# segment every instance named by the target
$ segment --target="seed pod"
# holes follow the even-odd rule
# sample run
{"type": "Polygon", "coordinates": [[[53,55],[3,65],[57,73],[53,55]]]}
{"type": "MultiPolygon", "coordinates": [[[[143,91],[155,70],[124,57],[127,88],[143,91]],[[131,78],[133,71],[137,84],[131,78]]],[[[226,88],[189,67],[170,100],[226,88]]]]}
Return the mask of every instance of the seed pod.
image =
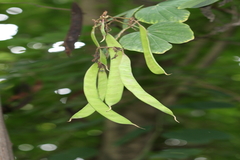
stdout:
{"type": "Polygon", "coordinates": [[[97,87],[99,96],[99,98],[103,101],[105,98],[107,87],[108,81],[107,76],[107,74],[104,68],[103,70],[99,70],[98,75],[97,87]]]}
{"type": "Polygon", "coordinates": [[[168,75],[167,74],[164,70],[156,61],[151,51],[149,41],[147,34],[147,30],[141,25],[139,24],[140,35],[143,49],[144,53],[145,60],[147,65],[151,72],[153,72],[155,74],[164,74],[168,75]]]}
{"type": "Polygon", "coordinates": [[[84,92],[87,99],[90,105],[99,113],[110,120],[117,123],[124,124],[129,124],[138,127],[138,126],[130,121],[124,117],[120,115],[112,110],[105,112],[108,110],[108,106],[101,100],[98,94],[97,88],[96,86],[98,70],[99,70],[97,63],[94,63],[87,71],[84,78],[84,92]]]}
{"type": "Polygon", "coordinates": [[[110,68],[108,80],[106,95],[105,100],[106,104],[110,107],[111,110],[111,106],[119,102],[121,99],[123,92],[124,87],[120,77],[119,68],[119,64],[120,64],[123,52],[121,46],[112,35],[108,34],[107,33],[106,38],[107,47],[111,47],[107,50],[109,51],[110,59],[110,68]]]}
{"type": "Polygon", "coordinates": [[[123,54],[121,62],[119,68],[121,79],[125,87],[131,92],[140,100],[153,107],[161,111],[174,117],[175,121],[177,121],[178,122],[172,111],[159,102],[159,101],[145,91],[138,83],[134,77],[132,73],[131,64],[130,59],[124,54],[123,54]]]}
{"type": "Polygon", "coordinates": [[[77,119],[84,118],[89,116],[95,112],[94,108],[89,104],[88,104],[85,106],[71,117],[69,121],[69,122],[73,119],[77,119]]]}

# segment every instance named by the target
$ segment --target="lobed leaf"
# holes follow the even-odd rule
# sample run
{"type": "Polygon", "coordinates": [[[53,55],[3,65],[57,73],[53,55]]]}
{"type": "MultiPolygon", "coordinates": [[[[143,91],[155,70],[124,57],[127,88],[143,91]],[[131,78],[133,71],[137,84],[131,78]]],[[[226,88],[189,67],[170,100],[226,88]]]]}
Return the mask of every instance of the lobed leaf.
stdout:
{"type": "Polygon", "coordinates": [[[158,37],[171,43],[178,44],[184,43],[194,39],[194,36],[192,31],[190,27],[186,24],[179,22],[161,22],[163,23],[159,23],[152,25],[147,29],[149,34],[154,36],[151,37],[158,37]]]}
{"type": "Polygon", "coordinates": [[[206,6],[214,3],[220,0],[197,0],[199,1],[193,0],[190,0],[186,1],[187,2],[181,4],[178,8],[178,9],[191,8],[198,8],[206,6]]]}
{"type": "Polygon", "coordinates": [[[168,0],[163,2],[162,2],[157,5],[166,6],[173,6],[179,8],[177,9],[193,8],[198,8],[206,6],[214,3],[220,0],[168,0]]]}
{"type": "MultiPolygon", "coordinates": [[[[190,27],[186,24],[179,22],[161,22],[163,23],[159,23],[151,25],[147,30],[147,35],[149,40],[150,48],[152,52],[152,53],[161,54],[172,48],[172,45],[169,43],[174,43],[178,44],[187,42],[195,38],[192,31],[190,27]]],[[[143,52],[143,49],[140,37],[140,33],[138,32],[134,32],[127,35],[123,36],[120,40],[121,45],[125,48],[124,49],[140,52],[143,52]]]]}
{"type": "Polygon", "coordinates": [[[153,6],[147,7],[140,10],[135,14],[135,17],[140,21],[146,23],[153,24],[161,22],[183,22],[187,20],[190,14],[190,12],[186,10],[180,10],[173,6],[165,6],[160,4],[153,6]]]}

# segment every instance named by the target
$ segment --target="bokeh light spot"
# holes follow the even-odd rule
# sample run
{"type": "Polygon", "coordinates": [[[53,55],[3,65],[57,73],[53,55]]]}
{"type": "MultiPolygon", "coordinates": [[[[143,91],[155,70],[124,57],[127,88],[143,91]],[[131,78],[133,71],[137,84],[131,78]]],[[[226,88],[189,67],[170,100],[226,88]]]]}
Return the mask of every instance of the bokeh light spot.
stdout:
{"type": "Polygon", "coordinates": [[[18,7],[12,7],[10,8],[9,8],[5,11],[9,14],[16,15],[22,13],[22,9],[18,7]]]}
{"type": "MultiPolygon", "coordinates": [[[[48,52],[52,53],[53,52],[61,52],[65,50],[65,48],[66,47],[62,46],[64,42],[62,41],[60,41],[55,43],[51,46],[53,47],[49,49],[48,52]]],[[[85,46],[85,43],[81,42],[75,42],[74,47],[75,45],[75,49],[82,48],[80,47],[85,46]]]]}
{"type": "Polygon", "coordinates": [[[46,131],[51,130],[55,128],[56,128],[56,124],[52,123],[43,123],[39,125],[37,125],[37,129],[41,131],[46,131]]]}
{"type": "Polygon", "coordinates": [[[203,157],[198,157],[193,160],[207,160],[207,158],[203,157]]]}
{"type": "Polygon", "coordinates": [[[165,144],[169,146],[183,146],[187,144],[187,141],[179,139],[175,139],[171,138],[166,140],[165,139],[165,144]]]}
{"type": "Polygon", "coordinates": [[[27,49],[21,46],[13,46],[15,47],[10,47],[10,51],[15,54],[20,54],[25,52],[26,50],[27,49]]]}
{"type": "Polygon", "coordinates": [[[5,14],[0,14],[0,21],[4,21],[8,19],[8,16],[5,14]]]}
{"type": "Polygon", "coordinates": [[[57,149],[57,146],[53,144],[43,144],[39,146],[40,148],[41,149],[45,151],[53,151],[57,149]]]}
{"type": "Polygon", "coordinates": [[[18,149],[22,151],[29,151],[33,149],[35,147],[33,145],[29,144],[22,144],[18,146],[18,149]]]}
{"type": "Polygon", "coordinates": [[[59,89],[54,91],[56,94],[65,95],[71,93],[71,90],[68,88],[61,88],[63,89],[59,89]]]}
{"type": "Polygon", "coordinates": [[[29,110],[33,109],[33,105],[31,104],[26,104],[25,106],[20,109],[23,110],[29,110]]]}
{"type": "Polygon", "coordinates": [[[0,24],[0,41],[7,40],[13,38],[13,36],[17,34],[18,30],[18,26],[14,24],[0,24]]]}

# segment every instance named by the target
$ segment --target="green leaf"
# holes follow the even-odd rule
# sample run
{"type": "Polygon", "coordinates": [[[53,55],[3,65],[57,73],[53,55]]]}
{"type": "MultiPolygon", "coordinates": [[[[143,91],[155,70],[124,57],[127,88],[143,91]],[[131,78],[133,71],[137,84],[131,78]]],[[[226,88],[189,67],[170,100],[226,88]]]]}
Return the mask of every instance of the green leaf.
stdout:
{"type": "Polygon", "coordinates": [[[142,127],[145,129],[139,129],[139,128],[129,132],[123,136],[114,143],[115,145],[120,146],[124,144],[128,143],[137,138],[151,131],[154,128],[151,126],[142,127]]]}
{"type": "Polygon", "coordinates": [[[161,22],[183,22],[187,20],[190,14],[190,12],[186,10],[180,10],[175,7],[171,6],[162,6],[161,3],[154,6],[147,7],[142,9],[135,14],[135,16],[138,20],[143,22],[146,23],[153,24],[161,22]]]}
{"type": "Polygon", "coordinates": [[[212,4],[220,0],[169,0],[162,2],[157,5],[166,6],[174,6],[178,8],[178,9],[193,8],[198,8],[212,4]]]}
{"type": "Polygon", "coordinates": [[[81,147],[77,148],[73,148],[68,150],[65,150],[61,152],[53,154],[49,157],[47,158],[50,160],[64,160],[71,159],[73,160],[79,157],[80,158],[90,158],[96,155],[99,152],[94,148],[81,147]]]}
{"type": "Polygon", "coordinates": [[[209,129],[185,129],[181,130],[172,132],[167,132],[163,134],[163,137],[169,138],[173,138],[178,139],[185,140],[189,143],[199,144],[203,144],[208,143],[214,140],[216,140],[229,139],[230,137],[229,135],[223,132],[215,130],[209,129]]]}
{"type": "MultiPolygon", "coordinates": [[[[162,54],[163,53],[172,48],[172,45],[167,42],[169,42],[178,44],[180,43],[184,43],[193,39],[194,37],[193,33],[189,26],[183,23],[177,22],[161,22],[163,23],[159,23],[151,25],[147,30],[148,37],[152,53],[162,54]]],[[[143,49],[140,37],[140,33],[138,32],[134,32],[123,36],[120,40],[120,42],[124,49],[140,52],[143,52],[143,49]]]]}
{"type": "Polygon", "coordinates": [[[170,107],[173,108],[183,108],[198,109],[218,109],[222,108],[227,109],[233,107],[234,107],[234,105],[230,103],[223,102],[207,101],[201,101],[199,102],[190,103],[179,105],[175,105],[170,107]]]}
{"type": "Polygon", "coordinates": [[[178,9],[191,8],[198,8],[206,6],[214,3],[220,0],[196,0],[198,1],[194,0],[190,0],[186,1],[187,2],[181,4],[178,8],[178,9]]]}
{"type": "MultiPolygon", "coordinates": [[[[143,52],[142,44],[141,41],[140,36],[140,32],[134,32],[129,34],[128,34],[122,37],[119,42],[120,42],[124,49],[133,51],[142,52],[143,52]]],[[[148,37],[150,45],[150,46],[152,53],[162,54],[163,53],[172,48],[172,45],[170,44],[166,41],[158,37],[148,33],[148,37]]]]}
{"type": "Polygon", "coordinates": [[[201,149],[185,148],[178,148],[176,149],[170,149],[164,150],[157,154],[151,156],[150,159],[151,160],[159,160],[160,158],[181,159],[185,159],[191,156],[197,155],[201,153],[202,151],[201,149]]]}
{"type": "Polygon", "coordinates": [[[192,31],[190,27],[186,24],[178,22],[162,22],[164,23],[159,23],[152,25],[149,27],[148,28],[148,33],[160,38],[167,41],[171,43],[179,44],[187,42],[195,38],[192,31]]]}
{"type": "Polygon", "coordinates": [[[139,10],[139,9],[143,7],[143,5],[142,5],[138,7],[124,12],[114,16],[115,17],[119,17],[123,16],[127,18],[129,18],[133,16],[135,12],[139,10]]]}
{"type": "Polygon", "coordinates": [[[129,26],[127,24],[129,20],[129,18],[133,17],[133,16],[139,9],[143,7],[143,6],[144,5],[140,6],[131,10],[127,12],[125,16],[123,17],[127,18],[123,20],[124,24],[123,25],[123,29],[127,28],[129,26]]]}

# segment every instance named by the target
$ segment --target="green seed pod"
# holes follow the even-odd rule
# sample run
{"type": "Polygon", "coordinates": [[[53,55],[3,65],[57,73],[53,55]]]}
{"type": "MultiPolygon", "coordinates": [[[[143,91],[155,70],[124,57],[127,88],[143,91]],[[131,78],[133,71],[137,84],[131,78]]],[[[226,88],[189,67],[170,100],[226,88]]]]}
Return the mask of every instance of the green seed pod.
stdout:
{"type": "Polygon", "coordinates": [[[94,108],[89,104],[88,104],[85,106],[71,117],[69,121],[69,122],[73,119],[77,119],[84,118],[89,116],[95,112],[94,108]]]}
{"type": "Polygon", "coordinates": [[[96,87],[97,80],[97,76],[99,68],[98,67],[97,63],[94,63],[87,71],[84,78],[84,92],[87,99],[90,105],[99,113],[110,120],[117,123],[124,124],[129,124],[138,127],[136,124],[134,124],[130,121],[124,117],[120,115],[112,110],[105,112],[108,110],[108,106],[101,100],[98,94],[97,85],[96,87]]]}
{"type": "Polygon", "coordinates": [[[125,87],[135,95],[138,99],[155,108],[161,111],[174,117],[175,121],[177,121],[178,122],[172,111],[159,102],[159,101],[146,92],[138,83],[134,77],[132,73],[131,64],[130,59],[124,54],[123,54],[121,62],[119,68],[121,78],[123,83],[125,87]]]}
{"type": "Polygon", "coordinates": [[[155,74],[164,74],[168,75],[167,74],[164,70],[156,61],[151,51],[149,41],[147,34],[147,30],[141,25],[139,24],[140,35],[143,49],[144,53],[145,60],[147,65],[151,72],[153,72],[155,74]]]}
{"type": "Polygon", "coordinates": [[[105,69],[103,70],[99,70],[98,75],[98,79],[97,83],[98,93],[101,100],[103,101],[105,98],[107,87],[108,81],[107,77],[107,73],[106,73],[105,69]]]}
{"type": "Polygon", "coordinates": [[[106,94],[105,100],[106,104],[110,107],[111,110],[111,106],[117,103],[121,100],[123,92],[124,87],[120,77],[119,68],[119,67],[123,52],[121,46],[112,35],[108,34],[106,36],[106,42],[108,47],[111,47],[107,50],[109,51],[110,59],[110,69],[108,79],[107,89],[106,94]]]}

